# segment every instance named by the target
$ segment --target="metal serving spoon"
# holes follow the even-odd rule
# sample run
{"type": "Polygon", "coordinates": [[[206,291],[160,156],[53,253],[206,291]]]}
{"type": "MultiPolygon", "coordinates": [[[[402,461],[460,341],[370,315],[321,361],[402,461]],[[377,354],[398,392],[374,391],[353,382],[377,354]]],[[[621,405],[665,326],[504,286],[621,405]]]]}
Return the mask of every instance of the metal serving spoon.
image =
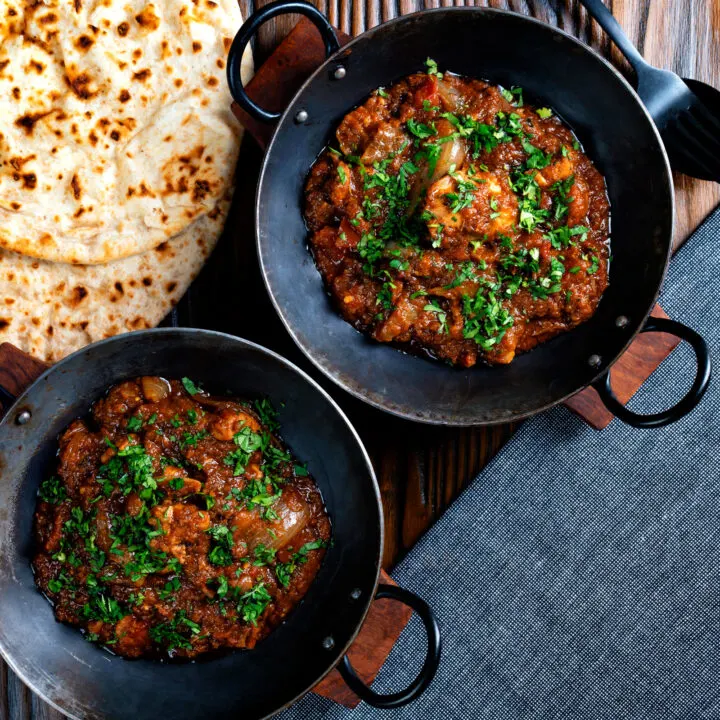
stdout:
{"type": "Polygon", "coordinates": [[[579,0],[610,37],[632,66],[637,76],[637,91],[659,130],[667,150],[673,168],[691,176],[720,182],[720,91],[697,80],[684,80],[674,73],[654,67],[647,63],[625,34],[618,22],[601,0],[579,0]]]}

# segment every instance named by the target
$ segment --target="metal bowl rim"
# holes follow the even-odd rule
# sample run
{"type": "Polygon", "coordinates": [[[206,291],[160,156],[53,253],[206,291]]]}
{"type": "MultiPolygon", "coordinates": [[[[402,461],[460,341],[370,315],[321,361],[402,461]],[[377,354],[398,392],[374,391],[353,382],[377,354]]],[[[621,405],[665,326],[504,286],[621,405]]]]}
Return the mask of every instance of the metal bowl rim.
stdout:
{"type": "MultiPolygon", "coordinates": [[[[400,16],[380,24],[355,37],[324,61],[301,86],[289,102],[278,122],[265,152],[259,176],[255,201],[255,224],[256,246],[263,281],[274,308],[283,325],[295,343],[312,364],[328,378],[349,394],[377,409],[403,419],[430,425],[464,427],[501,424],[523,420],[545,411],[568,400],[603,377],[622,356],[642,329],[658,299],[666,274],[673,247],[672,241],[676,214],[674,187],[669,159],[659,132],[650,114],[635,90],[617,68],[591,47],[566,31],[535,18],[517,12],[494,8],[472,7],[433,8],[400,16]],[[544,31],[567,40],[603,65],[620,83],[644,115],[654,136],[665,167],[664,177],[670,209],[670,222],[666,232],[667,250],[662,274],[651,303],[639,321],[636,330],[629,335],[625,344],[612,360],[602,363],[597,371],[586,384],[569,393],[538,408],[490,421],[477,421],[423,414],[401,410],[369,397],[367,393],[348,384],[317,358],[312,348],[306,347],[285,316],[275,297],[266,271],[260,225],[261,200],[266,172],[276,139],[287,123],[293,121],[290,114],[306,89],[344,53],[362,40],[366,40],[389,27],[427,15],[442,15],[452,13],[471,13],[483,15],[510,16],[533,25],[542,27],[544,31]]],[[[322,290],[321,278],[318,290],[322,290]]]]}
{"type": "MultiPolygon", "coordinates": [[[[78,357],[91,353],[98,347],[133,338],[139,341],[150,335],[203,335],[213,338],[227,340],[257,351],[278,361],[305,381],[327,401],[347,426],[363,458],[372,486],[378,511],[379,547],[374,584],[371,592],[367,594],[364,608],[355,630],[346,644],[338,648],[329,662],[327,669],[309,686],[291,700],[264,717],[270,718],[295,703],[333,670],[339,660],[345,655],[356,638],[365,622],[379,583],[385,534],[382,500],[376,476],[368,453],[354,426],[336,402],[320,385],[303,370],[279,354],[252,341],[226,333],[198,328],[153,328],[115,336],[91,344],[67,356],[47,369],[29,386],[24,390],[7,410],[0,421],[0,433],[11,422],[15,411],[37,384],[44,381],[54,372],[78,357]]],[[[0,656],[23,683],[42,700],[67,717],[77,720],[83,720],[83,716],[73,714],[52,700],[30,679],[17,667],[12,656],[7,653],[0,633],[0,656]]],[[[0,522],[4,524],[12,522],[12,516],[0,522]]]]}

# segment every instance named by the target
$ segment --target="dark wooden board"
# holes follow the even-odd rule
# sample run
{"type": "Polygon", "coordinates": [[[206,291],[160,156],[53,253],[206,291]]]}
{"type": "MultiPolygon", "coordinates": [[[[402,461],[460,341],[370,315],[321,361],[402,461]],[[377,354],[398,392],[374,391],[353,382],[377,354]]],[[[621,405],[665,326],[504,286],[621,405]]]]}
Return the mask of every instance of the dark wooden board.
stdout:
{"type": "MultiPolygon", "coordinates": [[[[428,428],[385,416],[340,393],[311,367],[290,340],[267,299],[257,267],[253,234],[253,199],[262,152],[253,142],[245,142],[241,151],[237,197],[224,239],[178,309],[181,324],[210,328],[238,334],[263,344],[283,354],[314,376],[341,404],[358,429],[373,459],[383,496],[386,531],[384,558],[386,568],[393,567],[499,450],[515,430],[515,425],[456,430],[428,428]]],[[[611,0],[612,11],[649,61],[720,87],[720,4],[715,0],[611,0]]],[[[575,0],[341,0],[314,0],[319,7],[342,32],[354,35],[393,17],[429,7],[457,5],[488,5],[528,14],[558,26],[592,45],[623,69],[627,68],[575,0]]],[[[676,245],[680,244],[720,200],[720,186],[676,175],[676,245]]],[[[0,663],[0,720],[59,720],[61,715],[30,694],[4,663],[0,663]]],[[[255,45],[255,65],[259,67],[297,22],[297,16],[284,16],[264,26],[255,45]]],[[[271,0],[239,0],[244,16],[271,0]]]]}

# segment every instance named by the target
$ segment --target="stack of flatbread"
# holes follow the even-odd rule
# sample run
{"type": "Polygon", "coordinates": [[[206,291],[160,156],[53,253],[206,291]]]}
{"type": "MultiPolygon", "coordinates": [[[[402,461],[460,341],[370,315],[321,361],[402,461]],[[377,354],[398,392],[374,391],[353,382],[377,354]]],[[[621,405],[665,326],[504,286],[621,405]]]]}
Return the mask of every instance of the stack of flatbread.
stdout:
{"type": "MultiPolygon", "coordinates": [[[[220,236],[230,205],[241,130],[230,110],[231,99],[225,81],[225,63],[229,46],[242,20],[235,0],[0,0],[0,239],[0,341],[8,341],[41,359],[53,361],[95,340],[156,325],[188,288],[220,236]]],[[[248,54],[243,79],[248,79],[252,69],[248,54]]]]}

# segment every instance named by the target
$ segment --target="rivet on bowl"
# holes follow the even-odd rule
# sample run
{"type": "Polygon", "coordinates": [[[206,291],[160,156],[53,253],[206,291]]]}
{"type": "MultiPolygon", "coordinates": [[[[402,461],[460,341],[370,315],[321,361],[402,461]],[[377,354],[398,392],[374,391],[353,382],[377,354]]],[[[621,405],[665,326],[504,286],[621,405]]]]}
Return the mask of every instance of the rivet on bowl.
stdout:
{"type": "Polygon", "coordinates": [[[308,114],[306,110],[301,110],[296,113],[294,120],[296,124],[304,124],[308,119],[308,114]]]}
{"type": "Polygon", "coordinates": [[[24,410],[17,415],[16,420],[17,425],[24,425],[28,423],[32,417],[30,411],[24,410]]]}
{"type": "Polygon", "coordinates": [[[617,327],[622,329],[628,326],[629,322],[629,318],[627,316],[621,315],[616,318],[616,319],[615,323],[617,327]]]}
{"type": "Polygon", "coordinates": [[[602,361],[602,359],[600,355],[596,354],[592,354],[588,359],[588,364],[592,367],[597,367],[601,365],[602,361]]]}
{"type": "Polygon", "coordinates": [[[330,636],[327,637],[322,640],[322,647],[327,650],[331,650],[335,647],[335,643],[334,639],[330,636]]]}
{"type": "Polygon", "coordinates": [[[362,592],[360,588],[356,588],[351,591],[350,596],[351,600],[358,600],[361,596],[362,592]]]}
{"type": "Polygon", "coordinates": [[[334,79],[339,80],[345,78],[347,73],[346,68],[342,66],[338,66],[335,70],[333,74],[334,79]]]}

